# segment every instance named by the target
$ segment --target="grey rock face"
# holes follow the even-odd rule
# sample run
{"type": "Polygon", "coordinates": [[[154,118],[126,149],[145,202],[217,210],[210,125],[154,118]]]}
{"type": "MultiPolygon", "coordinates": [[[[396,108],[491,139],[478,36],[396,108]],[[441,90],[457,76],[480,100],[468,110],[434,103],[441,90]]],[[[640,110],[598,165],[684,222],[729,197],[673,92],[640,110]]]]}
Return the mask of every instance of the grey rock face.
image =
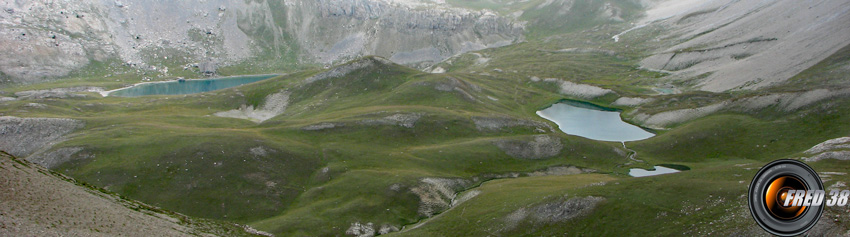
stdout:
{"type": "MultiPolygon", "coordinates": [[[[817,63],[848,45],[847,39],[850,35],[850,27],[846,26],[850,19],[850,1],[792,1],[724,0],[685,5],[675,14],[667,15],[665,19],[650,24],[666,27],[672,31],[667,35],[658,38],[675,37],[680,43],[668,48],[663,48],[641,62],[642,67],[674,72],[670,77],[674,79],[692,78],[701,75],[709,75],[699,81],[698,87],[703,90],[717,92],[732,90],[741,90],[756,89],[781,83],[817,63]]],[[[662,7],[669,3],[658,4],[662,7]]]]}
{"type": "Polygon", "coordinates": [[[348,235],[360,237],[370,237],[375,236],[375,228],[373,223],[370,223],[362,224],[359,222],[355,222],[346,230],[345,234],[348,235]]]}
{"type": "Polygon", "coordinates": [[[77,120],[69,119],[47,118],[23,118],[4,116],[0,118],[0,149],[18,157],[26,157],[42,148],[51,146],[55,142],[59,140],[64,136],[84,126],[84,122],[77,120]]]}
{"type": "MultiPolygon", "coordinates": [[[[284,57],[295,55],[299,62],[334,64],[367,55],[381,56],[406,65],[426,67],[458,53],[507,45],[521,40],[525,24],[487,11],[473,11],[451,7],[445,4],[403,1],[367,0],[338,1],[334,0],[246,1],[209,0],[205,1],[121,2],[85,0],[81,1],[22,1],[0,0],[0,35],[0,71],[14,82],[31,83],[64,76],[95,61],[106,62],[112,59],[120,60],[126,66],[141,70],[168,72],[164,64],[167,60],[194,63],[216,62],[219,67],[255,59],[259,56],[284,57]]],[[[213,72],[205,67],[202,71],[213,72]]]]}
{"type": "Polygon", "coordinates": [[[804,157],[803,160],[809,162],[815,162],[821,160],[827,159],[846,160],[850,160],[850,141],[850,137],[841,137],[839,138],[831,139],[814,146],[803,153],[812,157],[804,157]]]}
{"type": "Polygon", "coordinates": [[[289,98],[292,92],[286,91],[282,91],[271,94],[266,97],[263,105],[255,109],[253,105],[248,106],[243,104],[240,108],[232,110],[214,113],[215,116],[224,117],[245,119],[253,121],[257,123],[262,123],[262,122],[275,117],[285,112],[289,104],[289,98]]]}
{"type": "Polygon", "coordinates": [[[396,226],[388,224],[383,224],[379,230],[378,233],[382,235],[392,233],[390,232],[395,232],[399,231],[399,228],[396,226]]]}
{"type": "Polygon", "coordinates": [[[292,32],[302,32],[295,36],[299,42],[311,42],[302,46],[320,62],[328,63],[360,55],[377,55],[389,58],[397,62],[410,65],[420,63],[428,65],[458,53],[506,45],[519,40],[524,29],[522,25],[488,11],[473,11],[429,4],[414,4],[401,1],[357,0],[347,1],[320,0],[318,1],[294,1],[301,8],[288,8],[287,13],[292,21],[288,22],[287,28],[292,32]],[[318,27],[321,26],[343,26],[345,30],[338,27],[318,27]]]}
{"type": "Polygon", "coordinates": [[[632,107],[648,103],[654,101],[654,99],[652,98],[629,97],[628,97],[619,97],[612,105],[628,106],[632,107]]]}
{"type": "Polygon", "coordinates": [[[225,13],[216,10],[221,3],[227,3],[245,12],[254,11],[269,14],[269,8],[256,2],[234,1],[213,1],[191,2],[187,1],[151,2],[129,2],[117,4],[111,1],[48,1],[44,0],[30,1],[0,1],[0,7],[12,10],[0,12],[0,35],[5,35],[0,42],[0,59],[0,70],[17,82],[36,82],[66,75],[71,71],[84,67],[92,61],[106,62],[111,59],[116,59],[136,68],[157,71],[163,69],[159,62],[165,60],[163,52],[173,51],[175,55],[186,55],[182,60],[199,62],[209,58],[232,63],[251,55],[250,40],[237,26],[237,12],[225,13]]]}
{"type": "Polygon", "coordinates": [[[613,92],[612,90],[594,86],[590,85],[580,84],[572,82],[554,78],[548,78],[543,80],[546,82],[549,82],[557,84],[560,90],[559,91],[561,94],[579,97],[580,98],[594,98],[602,96],[613,92]]]}
{"type": "Polygon", "coordinates": [[[468,188],[471,186],[472,182],[462,179],[430,178],[423,178],[419,185],[411,188],[411,191],[418,196],[419,196],[420,202],[418,213],[423,216],[430,217],[445,210],[446,210],[452,206],[452,202],[457,196],[457,192],[468,188]]]}

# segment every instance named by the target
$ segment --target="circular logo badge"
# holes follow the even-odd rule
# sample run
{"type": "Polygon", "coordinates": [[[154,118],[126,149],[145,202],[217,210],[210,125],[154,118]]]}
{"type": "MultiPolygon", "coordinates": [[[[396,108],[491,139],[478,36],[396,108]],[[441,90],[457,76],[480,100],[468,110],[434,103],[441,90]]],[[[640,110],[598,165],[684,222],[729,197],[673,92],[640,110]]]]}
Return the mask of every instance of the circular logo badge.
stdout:
{"type": "Polygon", "coordinates": [[[823,190],[823,184],[816,172],[806,164],[795,160],[777,160],[766,165],[760,169],[752,181],[749,187],[748,199],[749,207],[753,217],[760,226],[769,233],[780,236],[793,236],[802,234],[812,228],[821,217],[823,210],[823,205],[816,206],[794,205],[794,200],[790,200],[794,193],[804,191],[823,190]],[[789,195],[789,191],[794,192],[789,195]]]}

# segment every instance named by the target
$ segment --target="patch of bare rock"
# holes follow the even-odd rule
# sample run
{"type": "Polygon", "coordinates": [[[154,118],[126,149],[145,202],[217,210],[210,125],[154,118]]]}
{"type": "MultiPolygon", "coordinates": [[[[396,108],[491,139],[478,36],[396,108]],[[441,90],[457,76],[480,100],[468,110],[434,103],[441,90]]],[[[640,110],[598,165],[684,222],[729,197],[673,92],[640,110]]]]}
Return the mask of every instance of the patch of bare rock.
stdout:
{"type": "Polygon", "coordinates": [[[66,135],[78,129],[82,128],[85,124],[83,121],[64,118],[25,118],[6,116],[0,117],[0,149],[19,157],[25,157],[30,155],[41,149],[51,146],[62,139],[66,135]]]}

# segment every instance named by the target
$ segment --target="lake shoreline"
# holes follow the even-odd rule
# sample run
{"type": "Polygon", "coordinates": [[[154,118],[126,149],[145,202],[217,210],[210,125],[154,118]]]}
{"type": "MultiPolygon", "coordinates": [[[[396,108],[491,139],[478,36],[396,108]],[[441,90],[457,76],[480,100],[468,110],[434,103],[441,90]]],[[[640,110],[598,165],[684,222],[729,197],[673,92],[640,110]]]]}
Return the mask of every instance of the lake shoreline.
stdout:
{"type": "Polygon", "coordinates": [[[168,83],[172,83],[191,82],[196,81],[211,80],[230,79],[244,77],[262,77],[267,76],[269,77],[262,80],[264,80],[279,76],[286,75],[284,74],[254,74],[250,75],[236,75],[220,77],[207,78],[185,79],[178,79],[165,81],[143,82],[132,84],[132,85],[116,89],[98,92],[102,97],[106,97],[113,93],[118,91],[125,90],[140,86],[147,85],[168,83]]]}
{"type": "Polygon", "coordinates": [[[572,103],[583,104],[594,107],[594,108],[598,108],[603,111],[620,112],[620,119],[624,122],[642,129],[645,131],[658,135],[658,129],[654,129],[637,124],[625,119],[622,114],[625,110],[615,107],[604,106],[599,104],[587,101],[574,99],[560,99],[543,107],[536,111],[541,111],[549,108],[556,104],[567,102],[568,103],[572,103]]]}
{"type": "Polygon", "coordinates": [[[657,135],[652,131],[641,126],[632,124],[625,121],[622,117],[623,110],[597,105],[589,102],[565,99],[562,99],[557,102],[550,105],[543,109],[536,112],[537,115],[541,117],[557,124],[560,130],[566,134],[578,136],[598,141],[619,142],[635,141],[647,139],[657,135]]]}

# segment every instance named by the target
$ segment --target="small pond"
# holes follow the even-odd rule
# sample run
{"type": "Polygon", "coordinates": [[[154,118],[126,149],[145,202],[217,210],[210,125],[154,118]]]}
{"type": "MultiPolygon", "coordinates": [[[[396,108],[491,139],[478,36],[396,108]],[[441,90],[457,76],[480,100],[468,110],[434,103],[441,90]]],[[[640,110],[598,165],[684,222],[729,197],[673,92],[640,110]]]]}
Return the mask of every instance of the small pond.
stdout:
{"type": "Polygon", "coordinates": [[[105,95],[119,96],[124,97],[133,97],[149,95],[174,95],[193,94],[229,88],[268,79],[278,75],[253,75],[251,76],[242,76],[206,79],[179,80],[164,82],[143,83],[129,87],[107,92],[105,95]]]}
{"type": "Polygon", "coordinates": [[[647,170],[638,168],[634,168],[630,169],[629,174],[630,176],[637,177],[641,177],[658,175],[665,174],[676,173],[680,171],[678,170],[661,166],[654,166],[654,171],[647,170]]]}
{"type": "Polygon", "coordinates": [[[601,141],[612,141],[621,142],[643,140],[656,135],[639,127],[622,121],[619,111],[602,107],[587,103],[575,101],[562,101],[551,106],[543,110],[537,112],[538,115],[551,121],[555,122],[564,133],[601,141]]]}

